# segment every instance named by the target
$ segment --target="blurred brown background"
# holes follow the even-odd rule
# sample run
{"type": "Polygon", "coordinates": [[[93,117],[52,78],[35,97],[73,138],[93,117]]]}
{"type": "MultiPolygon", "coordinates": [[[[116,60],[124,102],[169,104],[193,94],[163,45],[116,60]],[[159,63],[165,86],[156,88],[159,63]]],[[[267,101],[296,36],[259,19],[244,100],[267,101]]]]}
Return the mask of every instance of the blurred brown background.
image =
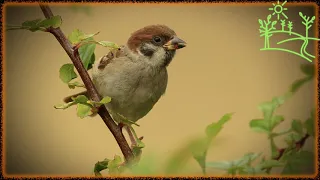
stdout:
{"type": "MultiPolygon", "coordinates": [[[[169,82],[167,92],[148,115],[139,121],[140,127],[136,128],[137,134],[145,137],[144,141],[146,145],[143,155],[152,154],[160,159],[159,166],[168,159],[169,155],[191,138],[202,133],[207,125],[229,112],[236,112],[218,136],[208,154],[208,161],[231,160],[239,158],[248,152],[263,152],[269,156],[269,143],[266,135],[254,132],[249,127],[249,120],[262,116],[257,107],[259,103],[270,100],[275,96],[284,94],[293,81],[304,76],[299,69],[300,63],[308,63],[303,59],[290,53],[275,51],[260,51],[264,44],[263,38],[259,37],[259,30],[258,18],[264,19],[272,12],[267,9],[273,5],[269,2],[266,6],[250,5],[205,4],[201,5],[159,5],[106,4],[92,5],[90,12],[76,12],[68,6],[52,6],[53,13],[62,16],[63,21],[62,30],[67,35],[77,27],[87,33],[101,32],[95,39],[112,41],[123,45],[132,32],[144,26],[152,24],[165,24],[175,30],[179,36],[188,43],[187,47],[179,51],[169,67],[169,82]]],[[[110,132],[99,117],[81,119],[76,116],[74,107],[68,110],[54,110],[53,105],[61,103],[64,96],[82,91],[81,87],[72,91],[58,78],[59,67],[71,61],[58,42],[51,34],[40,32],[33,33],[25,30],[5,32],[5,93],[6,99],[5,114],[5,169],[8,174],[77,175],[91,175],[94,163],[107,157],[111,158],[116,154],[121,154],[119,147],[110,132]]],[[[276,112],[285,116],[286,120],[277,130],[288,129],[293,118],[305,120],[309,117],[310,111],[315,105],[315,83],[309,83],[276,112]]],[[[27,20],[44,18],[39,6],[6,6],[5,11],[5,24],[20,24],[27,20]]],[[[288,2],[286,14],[293,22],[294,28],[299,32],[303,32],[299,10],[307,15],[314,15],[314,7],[291,6],[288,2]]],[[[96,58],[106,54],[108,49],[96,46],[96,58]]],[[[200,173],[201,170],[194,161],[189,161],[193,169],[190,174],[200,173]]],[[[297,43],[288,43],[287,48],[298,50],[301,44],[297,43]]],[[[316,54],[313,43],[309,43],[309,53],[316,54]]],[[[306,145],[306,149],[313,149],[311,138],[306,145]]],[[[286,146],[281,140],[277,143],[281,147],[286,146]]],[[[315,36],[315,24],[310,34],[315,36]]],[[[277,39],[271,37],[271,43],[275,43],[277,39]]]]}

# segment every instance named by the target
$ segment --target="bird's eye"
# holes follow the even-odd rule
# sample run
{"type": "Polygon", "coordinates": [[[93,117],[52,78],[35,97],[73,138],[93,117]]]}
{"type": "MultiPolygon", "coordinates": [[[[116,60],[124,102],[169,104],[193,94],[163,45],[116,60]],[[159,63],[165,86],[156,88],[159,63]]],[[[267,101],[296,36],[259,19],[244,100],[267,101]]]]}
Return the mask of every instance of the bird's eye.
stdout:
{"type": "Polygon", "coordinates": [[[154,42],[159,43],[160,43],[162,39],[158,36],[156,36],[153,38],[154,42]]]}

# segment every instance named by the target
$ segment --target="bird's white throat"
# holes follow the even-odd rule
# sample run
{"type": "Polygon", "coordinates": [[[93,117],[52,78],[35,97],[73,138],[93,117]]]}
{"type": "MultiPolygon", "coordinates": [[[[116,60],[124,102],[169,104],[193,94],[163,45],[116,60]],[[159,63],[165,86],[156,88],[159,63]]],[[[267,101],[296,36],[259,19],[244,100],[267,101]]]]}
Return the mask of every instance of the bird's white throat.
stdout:
{"type": "Polygon", "coordinates": [[[154,45],[150,43],[145,43],[144,46],[148,49],[152,50],[153,52],[152,56],[145,56],[140,50],[140,48],[137,48],[137,53],[138,51],[139,56],[143,56],[143,58],[146,62],[147,63],[151,65],[151,66],[158,67],[162,66],[164,64],[166,55],[166,52],[163,47],[159,47],[154,45]]]}

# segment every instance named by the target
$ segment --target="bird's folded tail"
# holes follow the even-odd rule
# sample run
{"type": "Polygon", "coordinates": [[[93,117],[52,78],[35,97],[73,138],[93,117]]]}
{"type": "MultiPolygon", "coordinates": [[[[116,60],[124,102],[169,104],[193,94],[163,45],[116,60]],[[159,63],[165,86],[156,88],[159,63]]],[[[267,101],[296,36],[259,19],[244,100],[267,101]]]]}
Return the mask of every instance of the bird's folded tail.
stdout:
{"type": "Polygon", "coordinates": [[[63,100],[66,104],[67,103],[74,101],[71,99],[74,98],[80,95],[84,95],[88,97],[88,92],[86,91],[85,91],[72,95],[69,96],[64,98],[63,100]]]}

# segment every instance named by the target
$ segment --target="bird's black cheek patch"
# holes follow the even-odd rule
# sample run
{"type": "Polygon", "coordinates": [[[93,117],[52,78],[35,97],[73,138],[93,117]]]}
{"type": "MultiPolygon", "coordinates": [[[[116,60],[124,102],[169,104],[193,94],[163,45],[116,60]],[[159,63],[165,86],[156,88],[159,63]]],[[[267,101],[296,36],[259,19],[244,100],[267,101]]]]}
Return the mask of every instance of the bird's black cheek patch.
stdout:
{"type": "Polygon", "coordinates": [[[144,46],[143,45],[140,49],[140,52],[144,55],[150,57],[154,54],[154,50],[152,49],[150,49],[144,46]]]}
{"type": "Polygon", "coordinates": [[[176,51],[167,51],[165,55],[164,64],[163,65],[164,67],[168,66],[171,62],[175,55],[176,51]]]}

